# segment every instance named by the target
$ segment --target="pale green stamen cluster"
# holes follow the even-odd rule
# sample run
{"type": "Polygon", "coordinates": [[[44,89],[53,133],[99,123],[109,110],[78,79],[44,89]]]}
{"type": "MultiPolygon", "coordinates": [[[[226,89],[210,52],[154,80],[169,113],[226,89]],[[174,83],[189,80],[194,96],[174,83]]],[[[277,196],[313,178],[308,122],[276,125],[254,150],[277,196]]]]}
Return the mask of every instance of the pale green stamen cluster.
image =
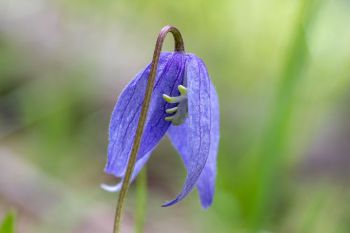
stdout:
{"type": "Polygon", "coordinates": [[[188,109],[187,92],[187,88],[182,85],[179,85],[178,88],[180,95],[181,96],[171,97],[165,94],[163,94],[163,98],[166,102],[171,103],[178,103],[178,105],[177,106],[172,108],[166,109],[166,113],[169,114],[174,114],[165,118],[166,121],[170,121],[174,125],[181,125],[185,120],[188,114],[188,109]]]}

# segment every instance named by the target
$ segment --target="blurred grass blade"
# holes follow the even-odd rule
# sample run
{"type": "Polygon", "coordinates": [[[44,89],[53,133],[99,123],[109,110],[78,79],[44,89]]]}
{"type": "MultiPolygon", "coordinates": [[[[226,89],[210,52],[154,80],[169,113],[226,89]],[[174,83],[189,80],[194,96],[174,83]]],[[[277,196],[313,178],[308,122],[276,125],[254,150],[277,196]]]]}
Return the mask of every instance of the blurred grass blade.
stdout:
{"type": "Polygon", "coordinates": [[[11,212],[7,214],[3,220],[3,221],[0,228],[0,233],[13,233],[15,232],[14,229],[15,214],[12,212],[11,212]]]}
{"type": "Polygon", "coordinates": [[[259,180],[256,193],[251,225],[254,231],[264,227],[269,207],[272,203],[274,195],[273,191],[278,183],[278,178],[284,163],[286,148],[288,140],[288,131],[290,123],[292,119],[293,111],[295,103],[295,94],[304,75],[305,66],[308,62],[309,56],[306,35],[306,31],[310,29],[310,24],[316,12],[317,7],[313,0],[300,1],[300,6],[297,15],[294,32],[291,39],[290,45],[284,66],[281,73],[280,83],[276,93],[276,99],[266,128],[264,133],[259,152],[257,176],[259,180]]]}
{"type": "MultiPolygon", "coordinates": [[[[302,227],[300,232],[303,233],[309,233],[316,232],[315,226],[317,225],[318,221],[317,221],[320,217],[321,211],[325,204],[329,193],[322,190],[322,192],[319,192],[315,193],[315,196],[313,201],[312,199],[310,206],[307,210],[306,214],[304,218],[304,221],[301,227],[302,227]]],[[[337,232],[339,231],[334,231],[337,232]]]]}

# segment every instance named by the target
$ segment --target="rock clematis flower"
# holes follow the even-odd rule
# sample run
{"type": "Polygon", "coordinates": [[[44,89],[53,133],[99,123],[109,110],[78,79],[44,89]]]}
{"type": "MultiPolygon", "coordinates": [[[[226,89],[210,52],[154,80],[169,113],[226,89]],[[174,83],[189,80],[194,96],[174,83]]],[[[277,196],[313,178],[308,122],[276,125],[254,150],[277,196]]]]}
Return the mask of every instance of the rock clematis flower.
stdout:
{"type": "MultiPolygon", "coordinates": [[[[202,60],[195,55],[181,52],[162,52],[160,56],[155,82],[142,138],[131,180],[135,179],[137,175],[148,160],[152,152],[166,133],[173,145],[181,156],[187,171],[187,176],[182,190],[174,200],[167,202],[162,206],[170,206],[182,200],[197,186],[202,206],[206,208],[210,206],[212,202],[215,188],[216,162],[219,139],[219,107],[217,94],[211,81],[205,65],[202,60]]],[[[108,157],[105,172],[121,178],[125,176],[128,161],[131,151],[143,100],[146,91],[147,81],[150,72],[151,64],[144,69],[128,85],[121,94],[111,116],[109,135],[108,157]]],[[[115,192],[120,190],[122,182],[114,186],[101,185],[105,190],[115,192]]]]}

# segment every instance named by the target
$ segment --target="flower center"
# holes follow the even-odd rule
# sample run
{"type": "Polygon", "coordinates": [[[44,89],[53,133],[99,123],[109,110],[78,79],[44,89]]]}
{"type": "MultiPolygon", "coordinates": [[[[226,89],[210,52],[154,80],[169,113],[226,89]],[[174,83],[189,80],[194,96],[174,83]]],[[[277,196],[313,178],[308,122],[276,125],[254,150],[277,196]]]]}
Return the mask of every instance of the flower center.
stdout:
{"type": "Polygon", "coordinates": [[[172,108],[166,109],[166,113],[169,114],[173,114],[170,116],[165,117],[166,122],[167,121],[172,121],[170,122],[174,125],[181,125],[185,120],[188,114],[188,105],[187,88],[182,85],[178,85],[178,89],[180,93],[180,96],[171,97],[165,94],[163,94],[163,98],[166,102],[171,103],[175,103],[179,104],[177,106],[172,108]]]}

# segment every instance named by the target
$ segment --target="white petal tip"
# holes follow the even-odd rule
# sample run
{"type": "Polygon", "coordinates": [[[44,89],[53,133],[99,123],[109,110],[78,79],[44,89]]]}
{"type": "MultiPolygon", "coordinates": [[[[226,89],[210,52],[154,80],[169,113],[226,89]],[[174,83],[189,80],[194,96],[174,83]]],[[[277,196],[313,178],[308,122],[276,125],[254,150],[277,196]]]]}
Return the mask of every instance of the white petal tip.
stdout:
{"type": "Polygon", "coordinates": [[[110,192],[117,192],[119,191],[121,187],[120,183],[116,184],[118,185],[113,185],[101,184],[100,187],[104,190],[110,192]]]}

